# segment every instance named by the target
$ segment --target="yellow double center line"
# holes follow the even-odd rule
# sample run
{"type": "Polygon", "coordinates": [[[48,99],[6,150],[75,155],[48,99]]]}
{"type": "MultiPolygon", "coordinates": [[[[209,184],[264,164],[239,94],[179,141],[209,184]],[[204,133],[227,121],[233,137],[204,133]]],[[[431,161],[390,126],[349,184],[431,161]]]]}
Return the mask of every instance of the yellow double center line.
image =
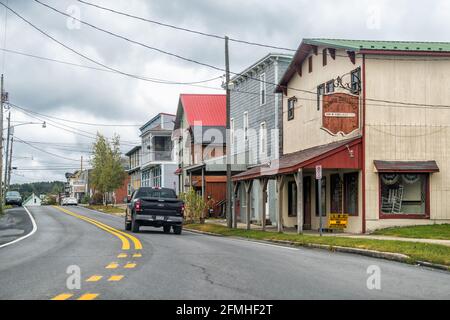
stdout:
{"type": "Polygon", "coordinates": [[[122,244],[122,250],[130,250],[130,244],[129,239],[132,241],[136,250],[142,250],[142,245],[139,239],[125,232],[123,232],[103,223],[85,216],[77,214],[64,208],[57,206],[53,207],[65,213],[85,221],[90,223],[107,232],[115,236],[121,240],[122,244]]]}

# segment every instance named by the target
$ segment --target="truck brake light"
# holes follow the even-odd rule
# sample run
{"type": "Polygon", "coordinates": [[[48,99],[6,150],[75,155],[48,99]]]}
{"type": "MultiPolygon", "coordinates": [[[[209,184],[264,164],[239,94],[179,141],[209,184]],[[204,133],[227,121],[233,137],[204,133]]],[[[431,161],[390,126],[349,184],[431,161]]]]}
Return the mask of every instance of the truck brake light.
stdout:
{"type": "Polygon", "coordinates": [[[141,200],[137,200],[134,205],[135,211],[142,211],[142,204],[141,200]]]}

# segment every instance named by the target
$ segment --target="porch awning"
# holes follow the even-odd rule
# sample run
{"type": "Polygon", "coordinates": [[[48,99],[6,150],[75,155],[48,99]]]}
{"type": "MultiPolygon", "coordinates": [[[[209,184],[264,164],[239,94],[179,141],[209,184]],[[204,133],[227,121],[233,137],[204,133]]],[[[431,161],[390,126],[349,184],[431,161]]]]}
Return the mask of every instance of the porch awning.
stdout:
{"type": "Polygon", "coordinates": [[[430,173],[435,172],[439,172],[439,168],[435,160],[429,161],[390,161],[374,160],[374,164],[377,172],[416,172],[416,173],[420,172],[424,173],[428,172],[430,173]]]}
{"type": "Polygon", "coordinates": [[[268,164],[252,168],[242,173],[233,176],[231,180],[236,181],[250,180],[257,178],[268,177],[272,177],[277,175],[295,173],[298,169],[305,168],[311,169],[318,165],[322,165],[322,169],[361,169],[361,157],[362,151],[361,142],[361,137],[347,139],[323,145],[317,146],[296,152],[284,155],[278,159],[272,161],[268,164]]]}

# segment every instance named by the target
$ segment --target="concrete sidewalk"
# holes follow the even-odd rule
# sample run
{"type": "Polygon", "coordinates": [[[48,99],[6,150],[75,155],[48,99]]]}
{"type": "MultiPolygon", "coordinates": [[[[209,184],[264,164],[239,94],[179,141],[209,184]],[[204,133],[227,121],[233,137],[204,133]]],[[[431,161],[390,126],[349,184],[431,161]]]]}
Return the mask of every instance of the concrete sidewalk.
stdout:
{"type": "MultiPolygon", "coordinates": [[[[323,233],[323,236],[330,237],[336,237],[357,238],[366,239],[383,240],[415,242],[444,245],[445,246],[450,246],[450,240],[432,239],[411,238],[388,236],[378,235],[362,234],[340,233],[323,233]]],[[[216,224],[226,226],[226,220],[218,219],[207,219],[206,223],[216,224]]],[[[306,230],[308,231],[304,231],[304,235],[320,236],[318,231],[306,230]]],[[[297,233],[295,228],[284,228],[284,233],[291,234],[297,233]]],[[[277,232],[277,226],[266,226],[266,232],[277,232]]],[[[251,230],[262,230],[262,226],[253,224],[251,226],[251,230]]],[[[242,223],[238,223],[237,226],[238,229],[246,229],[246,224],[242,223]]]]}

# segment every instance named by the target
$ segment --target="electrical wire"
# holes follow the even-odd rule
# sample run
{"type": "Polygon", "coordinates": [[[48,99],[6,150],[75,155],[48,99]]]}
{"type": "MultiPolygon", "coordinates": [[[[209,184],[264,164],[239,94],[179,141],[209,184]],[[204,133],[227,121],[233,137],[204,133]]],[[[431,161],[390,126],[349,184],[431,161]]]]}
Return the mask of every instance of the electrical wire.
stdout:
{"type": "MultiPolygon", "coordinates": [[[[56,63],[83,68],[99,71],[112,73],[117,75],[117,72],[108,69],[91,66],[83,65],[71,62],[56,59],[45,57],[35,55],[13,50],[5,48],[0,48],[1,51],[33,58],[56,63]]],[[[213,78],[210,78],[203,80],[188,82],[178,82],[170,80],[160,79],[156,78],[152,78],[141,76],[136,76],[141,78],[150,80],[156,83],[164,84],[187,85],[191,85],[210,82],[221,79],[224,76],[217,76],[213,78]]]]}
{"type": "Polygon", "coordinates": [[[32,148],[37,150],[55,157],[67,160],[72,161],[80,162],[80,159],[76,159],[70,158],[53,153],[52,153],[40,148],[33,145],[15,136],[13,136],[15,140],[19,141],[27,145],[32,148]]]}
{"type": "MultiPolygon", "coordinates": [[[[78,2],[94,7],[127,17],[136,19],[158,25],[174,29],[191,33],[204,36],[210,37],[222,40],[226,38],[223,36],[204,32],[187,28],[180,27],[173,25],[141,17],[120,11],[109,8],[92,3],[81,0],[77,0],[78,2]]],[[[278,46],[264,44],[242,40],[230,37],[229,40],[233,42],[256,46],[294,52],[298,50],[294,49],[278,46]]]]}

